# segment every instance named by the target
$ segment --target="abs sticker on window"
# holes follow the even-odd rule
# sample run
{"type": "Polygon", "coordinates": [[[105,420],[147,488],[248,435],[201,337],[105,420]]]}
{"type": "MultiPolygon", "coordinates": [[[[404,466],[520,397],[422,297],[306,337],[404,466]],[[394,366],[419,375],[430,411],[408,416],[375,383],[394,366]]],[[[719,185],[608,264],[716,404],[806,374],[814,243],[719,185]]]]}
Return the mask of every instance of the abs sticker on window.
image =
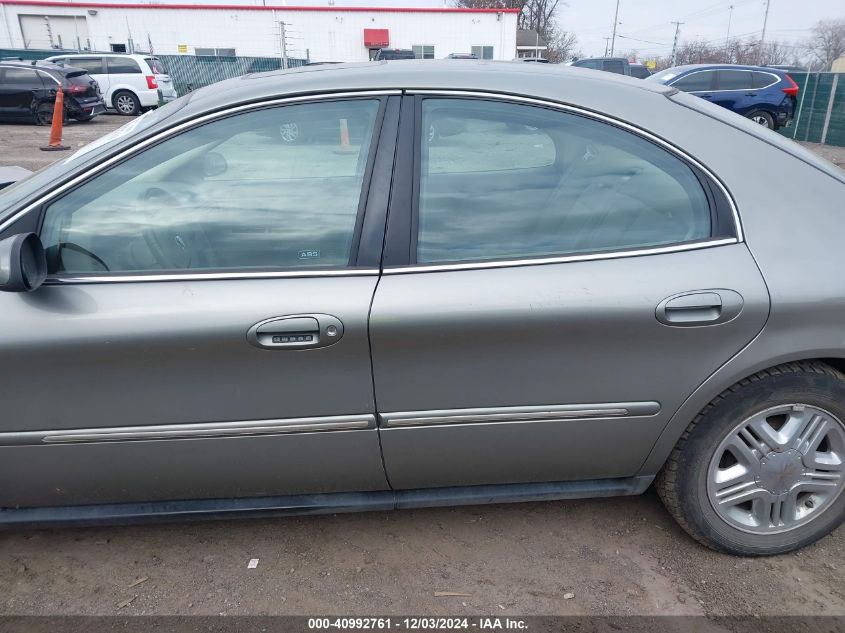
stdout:
{"type": "Polygon", "coordinates": [[[317,250],[303,250],[298,252],[298,257],[300,260],[305,259],[316,259],[321,257],[321,251],[317,250]]]}

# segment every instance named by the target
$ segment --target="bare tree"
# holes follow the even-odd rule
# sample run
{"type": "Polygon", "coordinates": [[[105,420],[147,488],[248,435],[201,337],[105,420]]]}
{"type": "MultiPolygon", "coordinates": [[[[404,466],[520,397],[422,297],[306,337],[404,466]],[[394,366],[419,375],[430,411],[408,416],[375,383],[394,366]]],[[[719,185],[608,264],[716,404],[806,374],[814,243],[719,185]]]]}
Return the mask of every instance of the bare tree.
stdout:
{"type": "Polygon", "coordinates": [[[518,18],[519,29],[535,30],[546,43],[548,48],[546,55],[549,60],[553,62],[564,61],[578,54],[577,49],[577,38],[575,34],[562,29],[555,18],[558,9],[567,3],[560,0],[452,0],[453,6],[468,8],[518,9],[520,12],[518,18]]]}
{"type": "Polygon", "coordinates": [[[812,35],[804,44],[809,57],[811,66],[816,70],[826,71],[830,69],[832,62],[845,52],[845,19],[832,19],[818,21],[813,29],[812,35]]]}

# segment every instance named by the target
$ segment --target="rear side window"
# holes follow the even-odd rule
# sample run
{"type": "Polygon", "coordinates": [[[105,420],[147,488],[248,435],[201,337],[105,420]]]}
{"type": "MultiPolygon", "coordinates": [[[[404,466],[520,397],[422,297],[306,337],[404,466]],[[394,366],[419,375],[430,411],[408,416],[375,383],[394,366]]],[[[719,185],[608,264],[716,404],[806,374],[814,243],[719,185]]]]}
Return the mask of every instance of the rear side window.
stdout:
{"type": "Polygon", "coordinates": [[[780,81],[780,78],[771,74],[765,72],[753,71],[752,76],[753,88],[758,89],[768,87],[780,81]]]}
{"type": "Polygon", "coordinates": [[[752,73],[749,71],[735,70],[717,70],[716,87],[717,90],[747,90],[752,89],[752,73]]]}
{"type": "Polygon", "coordinates": [[[72,58],[64,61],[66,66],[84,69],[90,74],[104,74],[105,72],[104,63],[102,58],[72,58]]]}
{"type": "Polygon", "coordinates": [[[700,71],[692,73],[681,78],[670,84],[674,87],[686,92],[692,92],[712,90],[714,75],[714,71],[700,71]]]}
{"type": "Polygon", "coordinates": [[[127,57],[108,57],[108,74],[141,74],[141,69],[138,63],[134,59],[127,57]]]}
{"type": "Polygon", "coordinates": [[[145,61],[149,66],[151,70],[154,74],[168,74],[162,62],[157,58],[149,58],[144,58],[145,61]]]}
{"type": "Polygon", "coordinates": [[[708,239],[711,234],[711,205],[700,180],[687,164],[658,145],[625,130],[581,116],[540,107],[488,101],[431,98],[422,101],[422,123],[424,132],[444,117],[449,119],[455,133],[445,138],[424,133],[421,145],[416,256],[417,263],[524,258],[643,248],[708,239]]]}

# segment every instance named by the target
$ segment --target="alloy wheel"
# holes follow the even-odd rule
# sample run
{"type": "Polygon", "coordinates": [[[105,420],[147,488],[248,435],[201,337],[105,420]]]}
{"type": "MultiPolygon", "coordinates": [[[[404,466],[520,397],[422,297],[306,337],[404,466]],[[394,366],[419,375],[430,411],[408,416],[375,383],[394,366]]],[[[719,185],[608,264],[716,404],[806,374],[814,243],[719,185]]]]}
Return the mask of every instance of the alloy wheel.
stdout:
{"type": "Polygon", "coordinates": [[[845,487],[845,427],[840,419],[820,408],[803,404],[789,404],[768,409],[752,416],[735,427],[720,444],[711,460],[707,474],[707,491],[709,500],[717,515],[732,527],[755,534],[772,534],[796,529],[817,517],[835,501],[845,487]]]}
{"type": "Polygon", "coordinates": [[[135,104],[134,100],[131,96],[127,95],[119,95],[115,101],[115,106],[121,113],[126,114],[131,114],[135,109],[135,104]]]}
{"type": "Polygon", "coordinates": [[[768,118],[762,115],[755,115],[751,117],[754,122],[767,128],[770,127],[768,118]]]}

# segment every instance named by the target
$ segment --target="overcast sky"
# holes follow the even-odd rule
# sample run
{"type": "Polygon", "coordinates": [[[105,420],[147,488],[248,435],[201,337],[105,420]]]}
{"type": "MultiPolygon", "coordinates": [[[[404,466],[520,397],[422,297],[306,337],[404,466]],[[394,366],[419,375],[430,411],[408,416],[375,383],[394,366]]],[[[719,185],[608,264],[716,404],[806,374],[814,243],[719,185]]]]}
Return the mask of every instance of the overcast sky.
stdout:
{"type": "MultiPolygon", "coordinates": [[[[696,38],[722,44],[728,32],[728,20],[731,15],[730,35],[760,38],[766,0],[620,0],[619,21],[615,51],[624,53],[635,50],[642,56],[670,54],[675,26],[670,22],[681,21],[680,41],[696,38]]],[[[771,0],[766,38],[793,44],[809,36],[812,26],[822,18],[845,18],[845,0],[771,0]]],[[[582,53],[587,56],[602,55],[605,49],[605,38],[611,36],[616,0],[561,0],[558,18],[563,28],[577,34],[582,53]]],[[[434,7],[451,6],[450,0],[199,0],[199,3],[307,6],[427,6],[434,7]]],[[[188,0],[141,0],[161,4],[173,3],[188,0]]],[[[117,3],[123,0],[105,0],[117,3]]]]}
{"type": "MultiPolygon", "coordinates": [[[[617,31],[616,50],[623,52],[637,50],[640,56],[670,53],[675,28],[671,21],[686,22],[681,27],[681,40],[698,38],[723,43],[728,31],[729,6],[733,5],[730,31],[732,36],[743,35],[759,37],[762,30],[765,0],[620,0],[619,21],[617,31]]],[[[845,17],[845,0],[771,0],[766,40],[775,39],[793,43],[807,37],[815,22],[824,18],[845,17]]],[[[563,28],[574,32],[578,37],[581,50],[587,56],[604,54],[605,38],[611,35],[616,0],[562,0],[558,16],[563,28]]],[[[335,6],[444,6],[444,0],[335,0],[335,6]]],[[[288,5],[328,5],[329,0],[287,0],[288,5]]],[[[282,0],[267,0],[266,4],[283,4],[282,0]]],[[[249,4],[261,4],[261,0],[254,0],[249,4]]]]}

